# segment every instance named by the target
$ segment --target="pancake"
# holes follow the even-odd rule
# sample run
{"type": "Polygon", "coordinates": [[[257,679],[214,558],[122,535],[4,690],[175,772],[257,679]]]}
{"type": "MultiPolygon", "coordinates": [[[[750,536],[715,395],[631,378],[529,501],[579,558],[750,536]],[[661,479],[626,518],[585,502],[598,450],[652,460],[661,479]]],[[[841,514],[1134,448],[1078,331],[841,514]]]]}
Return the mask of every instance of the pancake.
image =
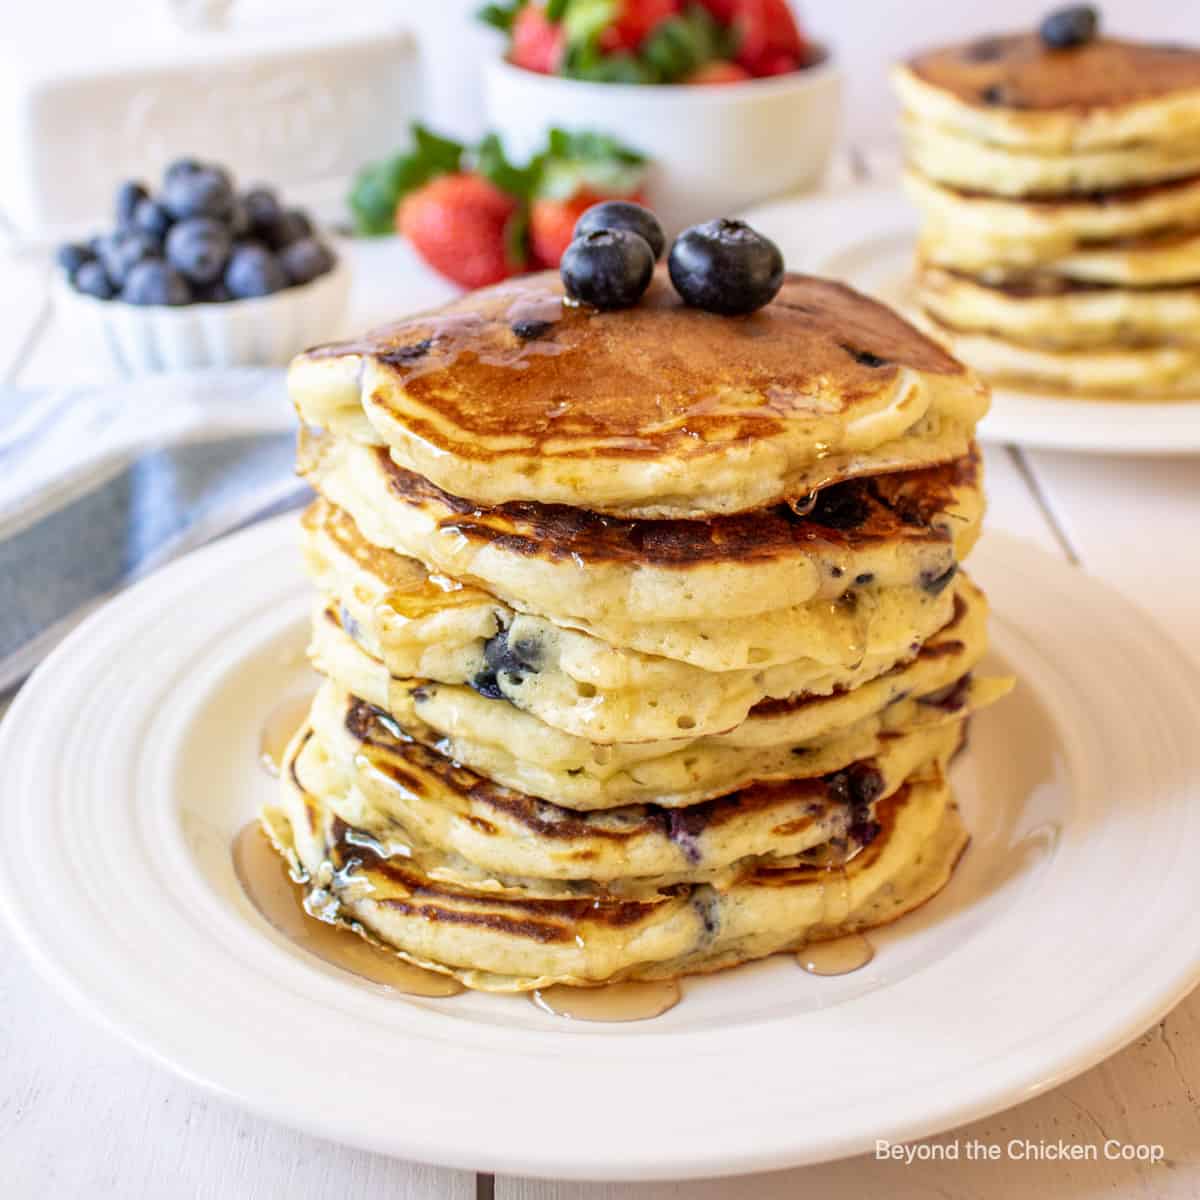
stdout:
{"type": "Polygon", "coordinates": [[[685,883],[730,884],[752,859],[781,864],[841,838],[840,854],[850,851],[845,842],[866,838],[874,804],[897,791],[911,774],[935,764],[943,769],[962,741],[966,708],[938,723],[879,739],[871,754],[845,761],[828,772],[816,761],[812,773],[793,778],[756,782],[683,808],[650,803],[630,804],[584,813],[504,787],[420,745],[395,738],[368,706],[351,703],[329,742],[315,730],[298,767],[309,789],[322,798],[337,817],[382,845],[403,845],[407,859],[420,865],[433,861],[440,879],[469,884],[551,881],[573,882],[586,890],[638,895],[685,883]]]}
{"type": "MultiPolygon", "coordinates": [[[[978,192],[958,190],[938,184],[910,169],[904,176],[905,190],[923,217],[922,254],[926,260],[948,268],[973,271],[999,266],[1029,268],[1078,260],[1081,265],[1070,268],[1086,278],[1101,278],[1095,272],[1110,247],[1128,250],[1130,240],[1147,239],[1147,257],[1154,255],[1154,238],[1200,229],[1200,177],[1073,198],[1005,200],[978,192]]],[[[1143,257],[1135,253],[1130,256],[1136,265],[1143,257]]],[[[1118,282],[1111,275],[1102,282],[1118,282]]]]}
{"type": "Polygon", "coordinates": [[[1011,282],[1021,287],[1052,287],[1066,282],[1144,289],[1179,286],[1200,281],[1200,230],[1179,231],[1081,247],[1055,257],[1032,263],[1012,263],[995,255],[996,245],[991,241],[977,241],[972,235],[947,237],[944,230],[925,228],[918,246],[918,257],[929,263],[979,275],[985,283],[1011,282]]]}
{"type": "MultiPolygon", "coordinates": [[[[637,645],[647,646],[650,627],[688,621],[730,621],[840,598],[863,580],[882,587],[923,586],[938,579],[971,549],[978,535],[983,509],[980,461],[976,451],[941,467],[840,484],[812,501],[804,518],[787,506],[712,521],[623,521],[568,507],[515,503],[490,509],[469,505],[395,466],[385,452],[341,439],[319,438],[306,440],[300,470],[322,496],[349,514],[361,535],[375,546],[415,558],[454,580],[482,589],[520,609],[593,629],[616,644],[626,644],[617,629],[634,624],[643,627],[637,645]]],[[[749,665],[734,661],[714,670],[749,665]]],[[[735,628],[727,624],[725,642],[735,628]]]]}
{"type": "Polygon", "coordinates": [[[979,332],[1034,347],[1061,349],[1161,346],[1170,345],[1200,349],[1200,287],[1145,289],[1083,286],[1048,282],[991,286],[958,273],[927,266],[917,272],[917,291],[921,305],[940,322],[962,333],[979,332]]]}
{"type": "Polygon", "coordinates": [[[1193,176],[1200,172],[1200,124],[1184,130],[1177,139],[1094,149],[1059,155],[980,142],[956,131],[918,121],[909,114],[901,119],[907,161],[924,175],[943,184],[1003,196],[1085,195],[1094,192],[1193,176]]]}
{"type": "Polygon", "coordinates": [[[988,378],[1057,391],[1146,402],[1200,397],[1200,346],[1156,346],[1113,349],[1054,350],[1024,345],[987,333],[957,331],[926,313],[922,322],[955,353],[988,378]]]}
{"type": "Polygon", "coordinates": [[[840,479],[950,461],[967,453],[973,427],[986,411],[986,390],[966,370],[890,310],[838,283],[790,274],[772,304],[746,317],[725,317],[686,307],[661,271],[636,307],[606,313],[564,304],[557,271],[528,276],[476,292],[442,309],[376,330],[363,339],[314,349],[293,361],[288,386],[303,421],[347,438],[390,447],[394,462],[450,493],[485,506],[521,501],[568,505],[630,518],[694,518],[747,511],[805,496],[840,479]]]}
{"type": "Polygon", "coordinates": [[[383,849],[342,822],[309,783],[302,752],[311,740],[306,729],[294,742],[284,769],[279,806],[263,810],[264,828],[309,884],[309,910],[352,927],[419,965],[455,975],[470,988],[516,992],[558,983],[586,985],[621,979],[665,978],[717,969],[893,919],[928,899],[944,886],[968,840],[943,777],[934,765],[928,777],[916,776],[874,808],[875,838],[843,867],[756,865],[727,887],[687,883],[636,897],[581,893],[572,884],[470,886],[439,880],[435,860],[418,864],[383,849]]]}
{"type": "Polygon", "coordinates": [[[1175,44],[1152,44],[1102,37],[1070,49],[1048,48],[1035,33],[989,36],[919,54],[894,70],[893,79],[905,109],[922,121],[950,130],[974,141],[1029,150],[1048,156],[1085,153],[1104,148],[1179,141],[1200,129],[1200,51],[1175,44]]]}
{"type": "Polygon", "coordinates": [[[335,747],[344,736],[350,707],[365,703],[394,732],[429,747],[506,786],[582,811],[650,800],[667,807],[696,803],[757,780],[794,777],[809,772],[818,757],[831,770],[876,750],[879,737],[942,723],[960,713],[985,706],[1008,690],[1008,680],[968,679],[986,646],[986,612],[982,604],[962,607],[955,621],[930,639],[911,661],[849,691],[758,702],[742,723],[726,732],[672,740],[597,743],[546,724],[535,716],[463,687],[413,680],[396,680],[327,621],[319,622],[313,648],[314,664],[330,681],[319,694],[310,719],[327,746],[335,747]]]}
{"type": "Polygon", "coordinates": [[[457,587],[427,572],[414,560],[374,548],[352,536],[353,524],[329,506],[317,506],[305,516],[305,566],[323,594],[314,618],[314,650],[322,669],[353,677],[357,689],[378,698],[393,687],[391,680],[465,684],[489,698],[506,700],[555,728],[598,742],[680,738],[724,731],[740,723],[753,705],[766,698],[827,694],[861,685],[913,656],[926,640],[948,625],[969,585],[946,576],[922,589],[877,589],[869,581],[835,602],[813,602],[806,627],[804,611],[755,619],[767,628],[753,631],[764,653],[742,657],[755,664],[729,670],[707,670],[707,661],[718,660],[723,647],[707,642],[700,664],[613,645],[600,638],[512,608],[471,587],[457,587]],[[780,644],[803,657],[776,663],[766,652],[777,629],[780,644]]]}

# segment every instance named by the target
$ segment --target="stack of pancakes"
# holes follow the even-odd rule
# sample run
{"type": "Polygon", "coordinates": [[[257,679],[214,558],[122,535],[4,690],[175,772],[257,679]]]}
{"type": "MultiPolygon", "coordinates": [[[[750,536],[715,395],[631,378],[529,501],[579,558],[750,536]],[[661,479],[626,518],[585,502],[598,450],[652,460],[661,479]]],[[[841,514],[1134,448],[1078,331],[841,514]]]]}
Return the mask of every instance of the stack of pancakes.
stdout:
{"type": "Polygon", "coordinates": [[[300,467],[320,496],[303,517],[305,563],[318,589],[310,656],[326,679],[286,759],[281,802],[263,815],[270,837],[308,882],[310,911],[346,923],[415,962],[489,991],[666,977],[717,968],[889,920],[942,887],[966,842],[944,775],[969,713],[1004,687],[971,675],[986,646],[986,602],[957,566],[977,538],[983,505],[973,427],[986,408],[986,391],[962,366],[887,309],[835,283],[791,275],[773,304],[748,317],[727,318],[685,307],[661,274],[637,307],[608,313],[565,305],[556,274],[511,281],[349,343],[312,350],[294,362],[289,384],[304,426],[300,467]]]}
{"type": "Polygon", "coordinates": [[[987,38],[919,55],[896,69],[894,79],[904,107],[908,190],[923,214],[917,280],[920,304],[934,331],[957,354],[987,376],[1072,392],[1119,395],[1177,395],[1200,391],[1200,51],[1101,38],[1067,49],[1054,49],[1030,34],[987,38]]]}

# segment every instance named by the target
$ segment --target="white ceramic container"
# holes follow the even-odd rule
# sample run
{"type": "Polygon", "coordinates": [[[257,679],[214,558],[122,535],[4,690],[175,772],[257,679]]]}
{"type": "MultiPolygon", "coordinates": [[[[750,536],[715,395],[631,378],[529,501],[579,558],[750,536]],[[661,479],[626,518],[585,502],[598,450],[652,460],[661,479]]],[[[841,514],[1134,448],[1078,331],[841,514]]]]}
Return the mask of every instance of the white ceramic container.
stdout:
{"type": "Polygon", "coordinates": [[[118,372],[131,376],[160,372],[254,365],[284,365],[301,350],[337,335],[348,297],[351,271],[343,250],[334,269],[311,282],[264,297],[219,303],[196,303],[184,306],[136,306],[117,300],[100,300],[77,292],[60,276],[55,287],[55,308],[67,325],[79,331],[84,344],[103,343],[118,372]]]}
{"type": "Polygon", "coordinates": [[[611,84],[580,81],[533,73],[496,58],[485,66],[485,103],[489,127],[500,133],[509,152],[520,158],[537,151],[550,128],[590,129],[608,133],[652,159],[647,198],[671,233],[701,220],[732,214],[758,202],[813,186],[823,176],[840,124],[841,74],[832,61],[786,75],[731,84],[700,86],[611,84]]]}

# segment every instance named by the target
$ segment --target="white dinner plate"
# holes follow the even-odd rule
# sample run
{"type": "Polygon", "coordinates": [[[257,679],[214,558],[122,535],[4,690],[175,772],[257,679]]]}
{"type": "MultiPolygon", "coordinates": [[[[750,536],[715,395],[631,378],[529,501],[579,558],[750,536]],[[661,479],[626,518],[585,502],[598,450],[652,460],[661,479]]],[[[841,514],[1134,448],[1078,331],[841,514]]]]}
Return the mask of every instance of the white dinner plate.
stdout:
{"type": "Polygon", "coordinates": [[[659,1019],[635,1024],[578,1024],[542,1012],[524,998],[469,993],[443,1000],[412,999],[339,972],[279,936],[244,898],[231,867],[230,841],[275,786],[256,762],[263,718],[308,681],[302,654],[309,603],[292,517],[258,527],[188,557],[135,587],[86,621],[33,676],[0,728],[0,907],[41,970],[86,1013],[179,1075],[257,1112],[332,1139],[417,1160],[518,1174],[589,1178],[675,1178],[778,1168],[866,1151],[876,1138],[911,1139],[970,1120],[1048,1089],[1114,1051],[1159,1019],[1200,977],[1200,688],[1182,653],[1135,608],[1075,569],[1020,542],[989,535],[971,562],[995,605],[993,665],[1019,676],[1015,694],[978,717],[953,774],[973,841],[948,889],[917,913],[872,936],[878,953],[866,969],[838,978],[813,978],[787,956],[685,983],[682,1003],[659,1019]]]}
{"type": "MultiPolygon", "coordinates": [[[[897,187],[885,187],[816,195],[768,204],[745,214],[747,220],[778,243],[789,268],[838,278],[900,310],[916,310],[912,273],[917,231],[917,213],[897,187]]],[[[1200,452],[1200,401],[1155,402],[1085,399],[1054,395],[1007,385],[994,386],[992,410],[979,427],[980,439],[1046,449],[1141,455],[1168,455],[1200,452]]]]}

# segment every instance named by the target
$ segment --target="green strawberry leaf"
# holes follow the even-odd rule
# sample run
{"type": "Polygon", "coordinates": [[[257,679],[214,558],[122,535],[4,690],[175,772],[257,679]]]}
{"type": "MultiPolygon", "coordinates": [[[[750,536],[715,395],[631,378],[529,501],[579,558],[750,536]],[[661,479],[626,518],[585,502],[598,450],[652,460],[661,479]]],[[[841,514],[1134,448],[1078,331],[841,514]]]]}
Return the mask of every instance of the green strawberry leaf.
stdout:
{"type": "Polygon", "coordinates": [[[601,32],[615,21],[620,0],[567,0],[562,18],[568,53],[572,48],[593,47],[601,32]]]}
{"type": "Polygon", "coordinates": [[[658,25],[642,45],[639,56],[661,83],[674,83],[686,77],[705,64],[717,58],[725,57],[729,39],[708,10],[699,5],[690,5],[683,14],[670,18],[658,25]]]}
{"type": "Polygon", "coordinates": [[[476,12],[476,18],[482,22],[491,26],[506,34],[510,34],[517,14],[524,5],[527,0],[510,0],[510,3],[487,3],[476,12]]]}
{"type": "Polygon", "coordinates": [[[546,151],[535,162],[538,169],[535,191],[537,198],[561,201],[569,200],[585,187],[602,195],[618,196],[628,195],[638,190],[644,180],[647,160],[643,155],[609,136],[591,131],[568,131],[556,128],[549,131],[546,151]]]}
{"type": "Polygon", "coordinates": [[[357,173],[348,198],[357,233],[368,236],[377,236],[393,232],[396,208],[403,197],[439,175],[456,172],[460,167],[464,148],[461,144],[434,134],[422,125],[414,123],[411,128],[413,145],[410,150],[377,163],[367,164],[357,173]]]}
{"type": "Polygon", "coordinates": [[[539,170],[532,162],[523,168],[515,167],[506,157],[500,139],[494,132],[486,136],[472,154],[474,168],[477,172],[502,191],[519,199],[528,200],[533,192],[539,170]]]}

